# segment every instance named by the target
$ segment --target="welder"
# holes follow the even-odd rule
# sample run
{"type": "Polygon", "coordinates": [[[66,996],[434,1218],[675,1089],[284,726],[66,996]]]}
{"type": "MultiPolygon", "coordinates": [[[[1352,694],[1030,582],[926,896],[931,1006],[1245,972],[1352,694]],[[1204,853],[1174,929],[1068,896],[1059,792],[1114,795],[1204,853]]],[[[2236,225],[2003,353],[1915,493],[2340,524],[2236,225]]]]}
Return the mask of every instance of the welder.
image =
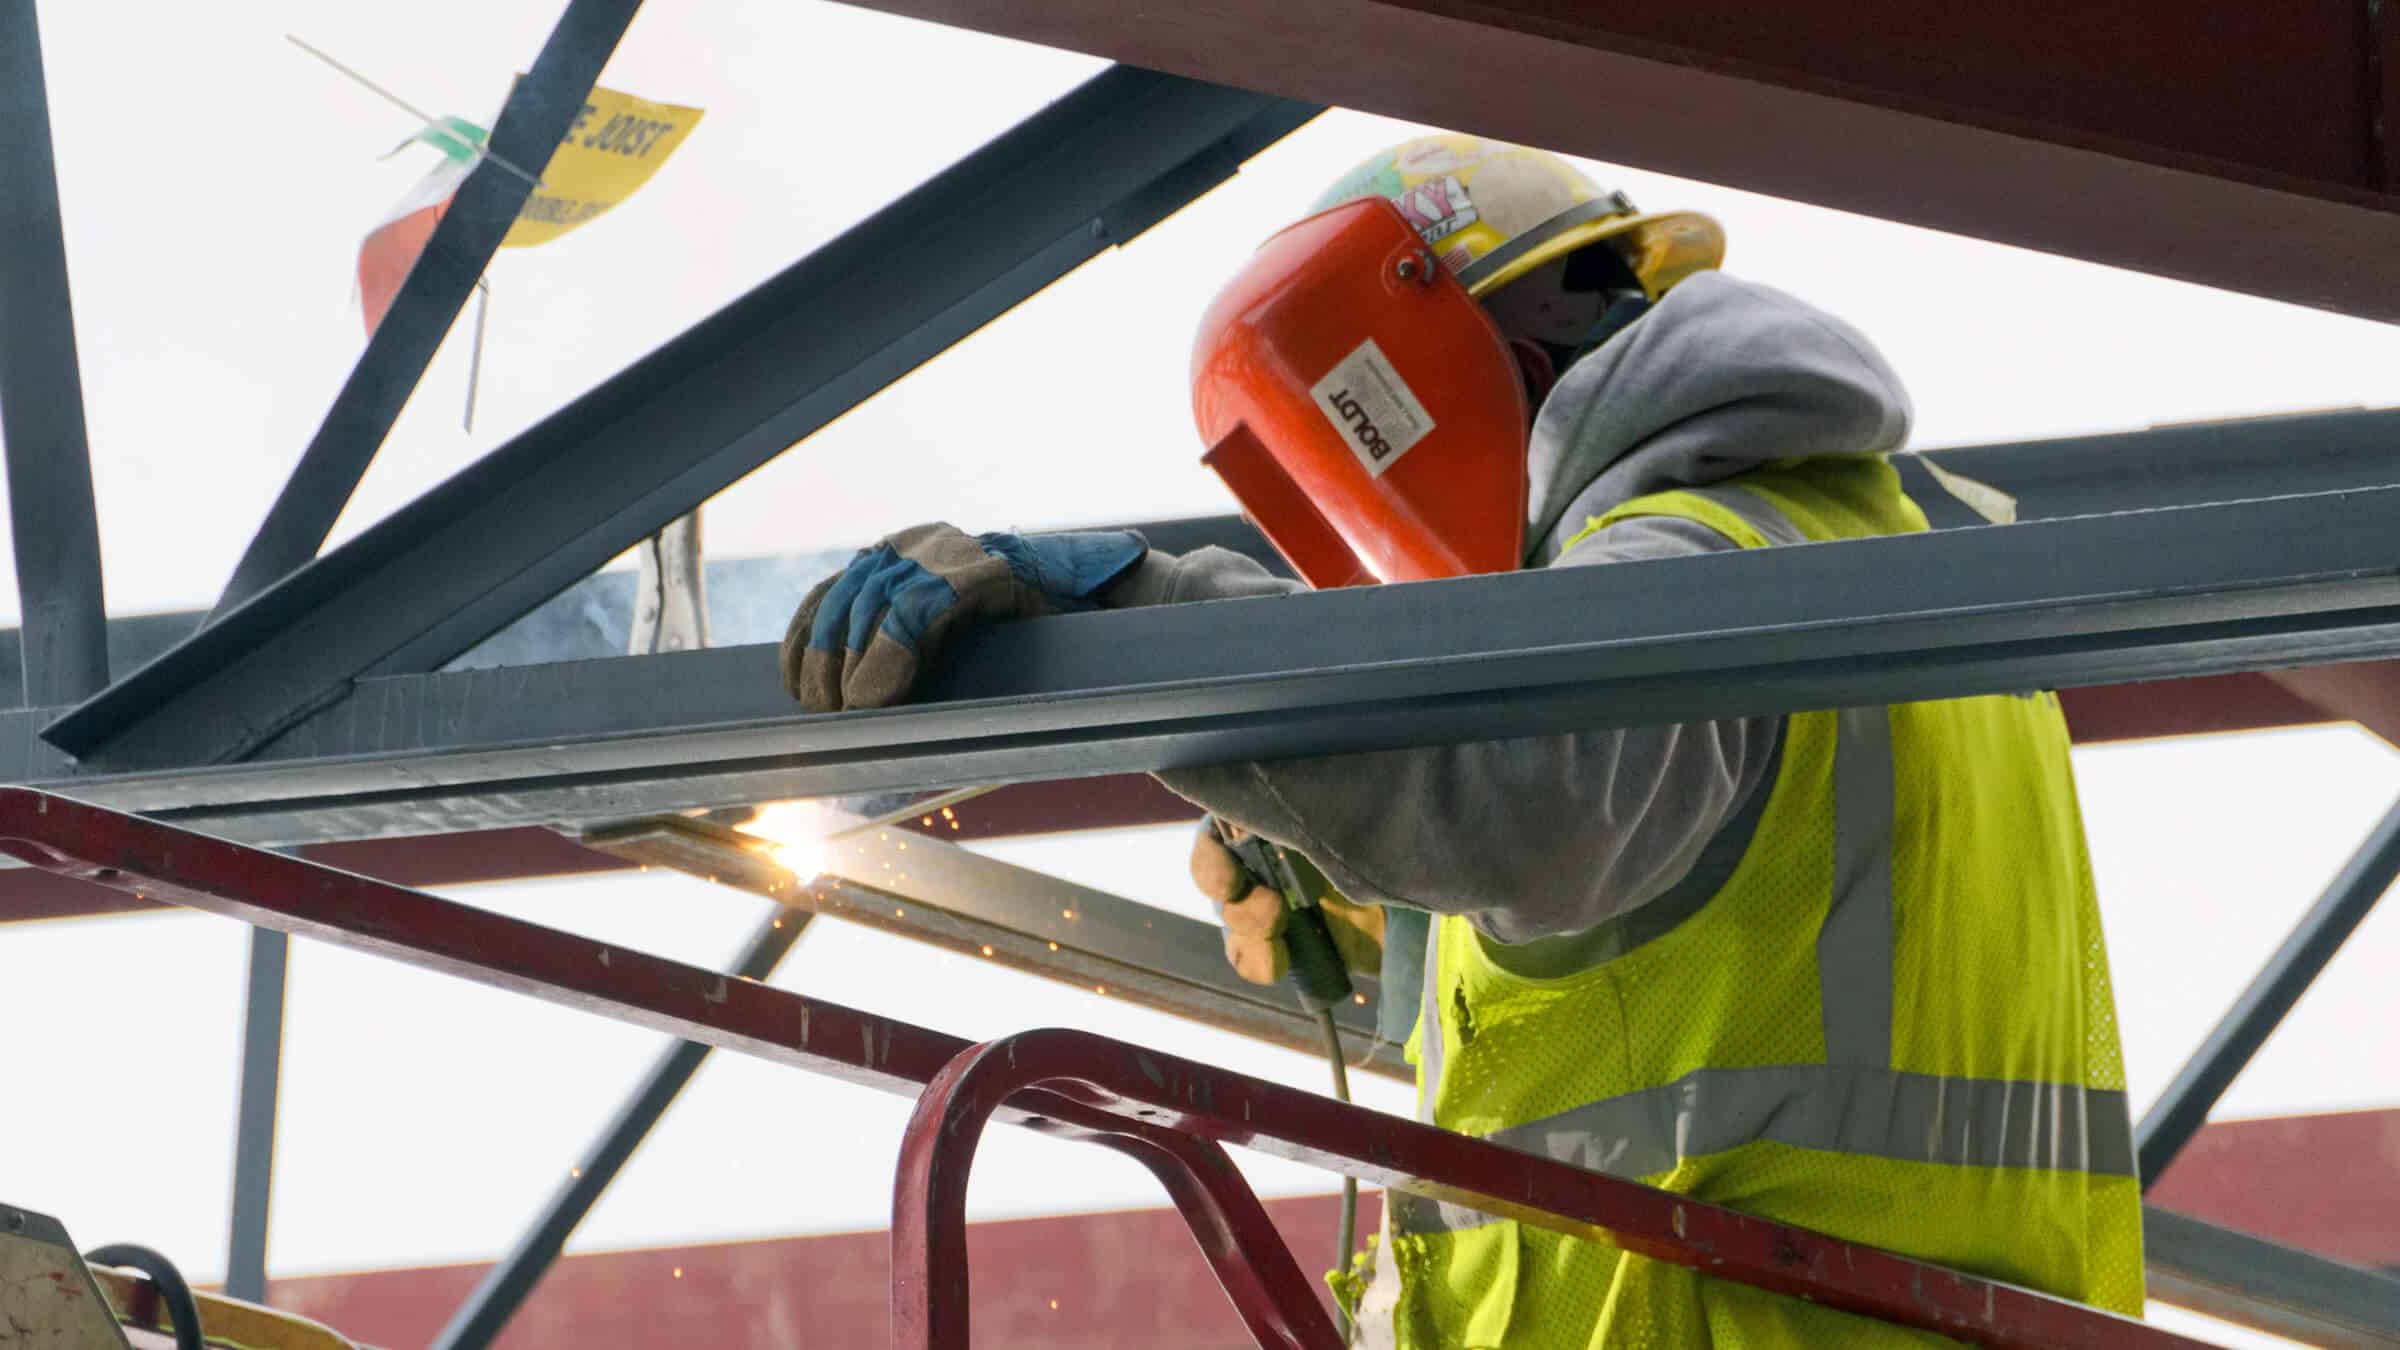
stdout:
{"type": "MultiPolygon", "coordinates": [[[[1423,1118],[1443,1127],[1874,1246],[2137,1315],[2143,1308],[2140,1202],[2108,967],[2058,700],[2025,693],[1181,770],[1158,777],[1221,821],[1303,855],[1345,899],[1327,903],[1344,955],[1417,1013],[1410,1042],[1423,1118]]],[[[1704,585],[1722,571],[1646,563],[1927,529],[1889,458],[1907,439],[1911,406],[1894,371],[1860,331],[1805,301],[1722,273],[1723,231],[1704,215],[1642,212],[1555,155],[1466,136],[1438,134],[1393,147],[1339,180],[1308,218],[1271,241],[1204,325],[1196,398],[1215,464],[1262,528],[1320,586],[1522,567],[1621,568],[1624,588],[1704,585]],[[1278,360],[1213,359],[1281,324],[1296,336],[1278,360]]],[[[1364,1343],[1418,1347],[1874,1346],[1948,1343],[1511,1220],[1393,1193],[1360,1318],[1364,1343]]],[[[816,711],[899,703],[956,623],[1087,608],[1283,595],[1297,586],[1224,549],[1166,556],[1129,531],[977,536],[937,524],[893,534],[807,597],[782,651],[787,685],[816,711]]],[[[1286,906],[1204,828],[1190,859],[1194,881],[1223,907],[1228,959],[1247,980],[1281,977],[1286,906]]]]}

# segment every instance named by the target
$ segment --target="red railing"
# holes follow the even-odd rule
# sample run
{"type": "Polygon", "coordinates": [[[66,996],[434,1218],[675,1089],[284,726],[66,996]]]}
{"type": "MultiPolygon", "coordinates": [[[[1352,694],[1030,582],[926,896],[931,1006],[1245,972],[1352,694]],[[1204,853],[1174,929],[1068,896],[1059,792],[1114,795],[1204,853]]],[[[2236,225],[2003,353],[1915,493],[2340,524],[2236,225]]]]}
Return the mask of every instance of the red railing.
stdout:
{"type": "Polygon", "coordinates": [[[969,1341],[964,1196],[974,1148],[991,1118],[1096,1142],[1136,1158],[1160,1178],[1259,1345],[1310,1350],[1340,1345],[1317,1294],[1220,1146],[1229,1142],[1571,1234],[1606,1235],[1631,1251],[1849,1311],[1992,1347],[2194,1347],[2202,1343],[2068,1301],[1966,1275],[1095,1035],[1045,1029],[976,1046],[939,1032],[482,911],[402,887],[23,788],[0,788],[0,852],[51,871],[381,956],[917,1099],[895,1188],[893,1325],[895,1350],[964,1350],[969,1341]]]}

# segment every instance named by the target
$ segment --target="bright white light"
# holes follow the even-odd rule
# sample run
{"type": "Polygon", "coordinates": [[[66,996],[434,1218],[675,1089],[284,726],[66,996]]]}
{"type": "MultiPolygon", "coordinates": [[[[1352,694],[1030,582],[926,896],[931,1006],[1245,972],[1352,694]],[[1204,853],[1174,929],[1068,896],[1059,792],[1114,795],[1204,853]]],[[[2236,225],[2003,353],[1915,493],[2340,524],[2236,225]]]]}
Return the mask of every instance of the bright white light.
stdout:
{"type": "Polygon", "coordinates": [[[846,818],[811,801],[786,801],[763,806],[752,820],[739,827],[741,831],[773,842],[770,855],[803,882],[824,873],[828,858],[827,836],[847,823],[846,818]]]}

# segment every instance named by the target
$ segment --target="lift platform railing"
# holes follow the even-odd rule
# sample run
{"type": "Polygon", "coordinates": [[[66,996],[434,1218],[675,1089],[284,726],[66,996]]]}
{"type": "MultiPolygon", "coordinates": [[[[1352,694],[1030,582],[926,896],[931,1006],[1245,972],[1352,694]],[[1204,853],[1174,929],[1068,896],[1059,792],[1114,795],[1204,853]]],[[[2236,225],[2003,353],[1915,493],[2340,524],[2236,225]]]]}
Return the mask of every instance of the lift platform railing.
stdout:
{"type": "Polygon", "coordinates": [[[895,1194],[894,1343],[898,1350],[961,1350],[969,1343],[964,1194],[973,1148],[992,1118],[1101,1144],[1138,1159],[1160,1178],[1259,1345],[1310,1350],[1340,1345],[1328,1312],[1221,1146],[1228,1142],[1575,1235],[1604,1236],[1642,1255],[1986,1347],[2196,1347],[2203,1343],[2051,1296],[1970,1276],[1095,1035],[1051,1029],[980,1044],[820,1000],[483,911],[424,893],[28,789],[0,787],[0,851],[51,871],[373,954],[916,1099],[895,1194]]]}

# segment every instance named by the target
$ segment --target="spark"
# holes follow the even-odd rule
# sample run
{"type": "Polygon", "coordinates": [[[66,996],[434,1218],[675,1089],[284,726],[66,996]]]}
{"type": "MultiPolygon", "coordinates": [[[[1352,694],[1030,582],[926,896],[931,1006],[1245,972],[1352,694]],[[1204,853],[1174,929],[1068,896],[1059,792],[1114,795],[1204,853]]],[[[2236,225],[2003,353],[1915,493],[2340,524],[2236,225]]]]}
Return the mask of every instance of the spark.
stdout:
{"type": "Polygon", "coordinates": [[[682,1279],[684,1272],[682,1267],[678,1266],[673,1268],[672,1273],[672,1277],[676,1279],[682,1279]]]}
{"type": "Polygon", "coordinates": [[[1058,1310],[1060,1306],[1059,1300],[1053,1298],[1048,1301],[1050,1309],[1054,1311],[1058,1310]]]}
{"type": "Polygon", "coordinates": [[[582,1174],[579,1167],[570,1168],[570,1175],[571,1179],[579,1179],[582,1174]]]}
{"type": "Polygon", "coordinates": [[[981,954],[988,958],[994,956],[994,948],[990,945],[986,944],[981,947],[981,954]]]}
{"type": "Polygon", "coordinates": [[[828,836],[841,828],[842,819],[813,801],[787,801],[764,805],[751,820],[740,827],[740,831],[768,842],[767,854],[779,865],[803,881],[822,875],[828,868],[827,846],[828,836]]]}
{"type": "Polygon", "coordinates": [[[1072,908],[1062,909],[1062,916],[1067,919],[1071,920],[1075,918],[1075,913],[1072,908]]]}
{"type": "Polygon", "coordinates": [[[1048,942],[1048,947],[1050,951],[1055,952],[1059,950],[1059,944],[1054,941],[1048,942]]]}

